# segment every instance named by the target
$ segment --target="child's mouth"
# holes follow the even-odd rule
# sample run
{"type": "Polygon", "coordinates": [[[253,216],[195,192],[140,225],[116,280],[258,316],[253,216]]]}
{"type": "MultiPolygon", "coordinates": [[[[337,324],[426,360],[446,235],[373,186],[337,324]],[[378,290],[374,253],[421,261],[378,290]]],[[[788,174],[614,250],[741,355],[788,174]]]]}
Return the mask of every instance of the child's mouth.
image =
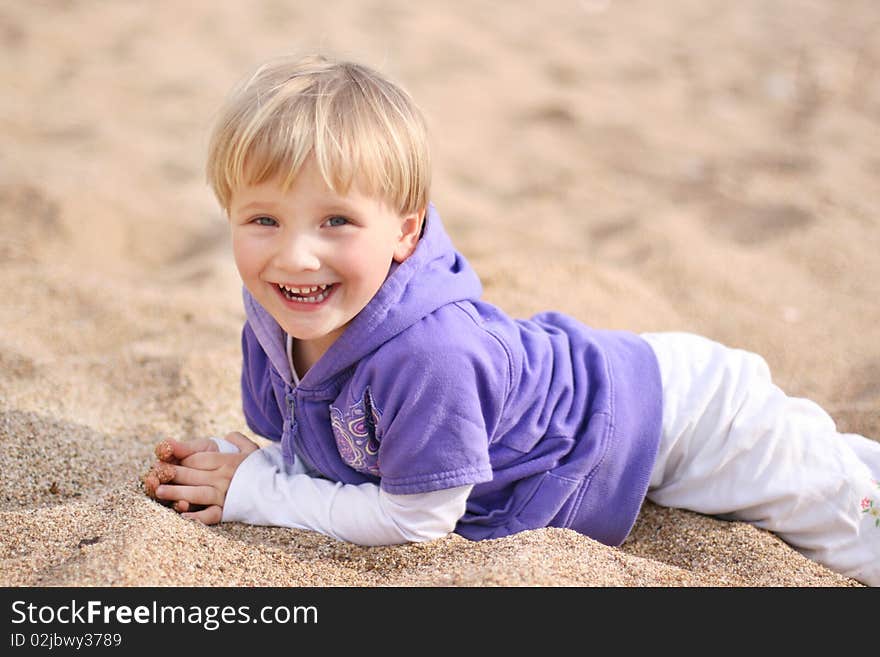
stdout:
{"type": "Polygon", "coordinates": [[[316,285],[304,287],[295,287],[282,284],[276,284],[276,286],[284,297],[290,301],[305,304],[319,304],[328,298],[336,286],[336,284],[322,285],[316,285]]]}

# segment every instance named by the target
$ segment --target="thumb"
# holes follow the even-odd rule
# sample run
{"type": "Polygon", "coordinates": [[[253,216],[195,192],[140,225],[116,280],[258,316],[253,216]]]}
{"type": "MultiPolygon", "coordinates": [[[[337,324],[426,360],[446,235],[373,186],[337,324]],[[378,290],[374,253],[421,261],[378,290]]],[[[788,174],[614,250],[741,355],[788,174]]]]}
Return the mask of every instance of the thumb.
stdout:
{"type": "Polygon", "coordinates": [[[239,448],[240,452],[243,454],[248,454],[259,449],[258,445],[239,432],[231,432],[226,434],[225,439],[239,448]]]}

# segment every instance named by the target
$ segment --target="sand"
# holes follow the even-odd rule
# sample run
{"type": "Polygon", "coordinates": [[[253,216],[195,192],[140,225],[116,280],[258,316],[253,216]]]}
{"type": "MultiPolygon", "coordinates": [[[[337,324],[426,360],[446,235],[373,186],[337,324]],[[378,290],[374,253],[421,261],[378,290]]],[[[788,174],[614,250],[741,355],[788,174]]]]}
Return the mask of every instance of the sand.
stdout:
{"type": "Polygon", "coordinates": [[[429,116],[436,163],[433,199],[457,245],[484,279],[485,297],[517,317],[555,308],[598,328],[693,331],[765,355],[780,386],[826,406],[842,430],[880,437],[880,71],[880,10],[876,2],[575,0],[535,3],[279,2],[113,2],[48,0],[0,6],[0,316],[0,586],[852,586],[857,584],[807,560],[773,535],[752,527],[647,504],[628,541],[613,549],[568,530],[544,529],[475,544],[454,535],[423,545],[363,548],[304,531],[230,524],[208,527],[189,522],[143,495],[139,482],[156,441],[245,431],[238,392],[240,283],[231,260],[224,220],[204,182],[202,168],[208,125],[226,89],[256,62],[276,54],[320,49],[379,67],[411,90],[429,116]]]}

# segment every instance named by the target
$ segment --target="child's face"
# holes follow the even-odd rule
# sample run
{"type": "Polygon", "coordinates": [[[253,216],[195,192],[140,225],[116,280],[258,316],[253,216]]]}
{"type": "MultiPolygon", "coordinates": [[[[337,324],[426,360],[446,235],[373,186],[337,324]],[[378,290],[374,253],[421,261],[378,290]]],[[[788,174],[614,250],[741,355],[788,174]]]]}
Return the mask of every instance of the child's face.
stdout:
{"type": "Polygon", "coordinates": [[[364,195],[353,185],[346,195],[340,196],[328,188],[315,164],[310,161],[303,168],[287,192],[283,192],[277,180],[239,188],[232,196],[229,213],[234,257],[244,285],[286,332],[298,340],[311,343],[311,352],[320,355],[340,336],[350,321],[366,306],[385,280],[392,261],[402,262],[414,250],[418,237],[420,214],[401,216],[381,201],[364,195]]]}

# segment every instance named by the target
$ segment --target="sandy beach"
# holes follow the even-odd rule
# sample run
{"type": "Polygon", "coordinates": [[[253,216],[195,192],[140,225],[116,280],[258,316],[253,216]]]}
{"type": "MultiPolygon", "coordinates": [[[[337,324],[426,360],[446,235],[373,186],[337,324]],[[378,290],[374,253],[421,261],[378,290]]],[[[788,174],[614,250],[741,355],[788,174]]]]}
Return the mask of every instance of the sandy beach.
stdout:
{"type": "Polygon", "coordinates": [[[307,531],[226,524],[206,528],[145,497],[140,484],[158,441],[247,431],[239,399],[240,333],[244,314],[224,218],[204,180],[203,163],[211,120],[228,88],[255,64],[275,54],[319,51],[376,66],[410,90],[429,118],[435,164],[432,198],[452,238],[483,279],[484,297],[519,318],[553,308],[593,326],[638,331],[687,330],[763,354],[784,390],[820,402],[844,430],[880,439],[880,7],[876,1],[567,0],[551,3],[454,1],[424,5],[390,0],[313,3],[42,0],[0,4],[0,316],[0,586],[859,586],[806,559],[768,531],[647,503],[629,539],[620,547],[607,547],[570,530],[543,529],[476,544],[454,535],[426,544],[365,549],[307,531]]]}

